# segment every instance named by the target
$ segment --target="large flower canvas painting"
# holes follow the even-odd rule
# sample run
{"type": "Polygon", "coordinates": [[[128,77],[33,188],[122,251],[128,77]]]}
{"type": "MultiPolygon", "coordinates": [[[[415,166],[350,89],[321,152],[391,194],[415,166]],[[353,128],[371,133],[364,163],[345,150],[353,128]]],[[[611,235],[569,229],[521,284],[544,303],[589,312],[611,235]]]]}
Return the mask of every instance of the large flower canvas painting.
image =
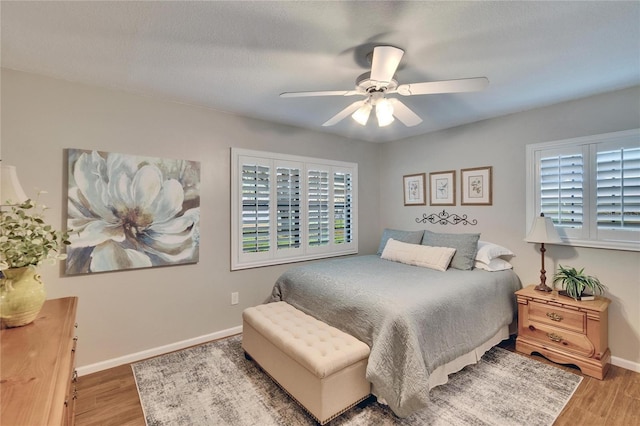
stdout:
{"type": "Polygon", "coordinates": [[[67,225],[70,232],[66,264],[66,274],[79,274],[192,263],[197,263],[199,258],[200,176],[200,163],[195,161],[165,159],[96,151],[68,149],[68,218],[67,225]]]}

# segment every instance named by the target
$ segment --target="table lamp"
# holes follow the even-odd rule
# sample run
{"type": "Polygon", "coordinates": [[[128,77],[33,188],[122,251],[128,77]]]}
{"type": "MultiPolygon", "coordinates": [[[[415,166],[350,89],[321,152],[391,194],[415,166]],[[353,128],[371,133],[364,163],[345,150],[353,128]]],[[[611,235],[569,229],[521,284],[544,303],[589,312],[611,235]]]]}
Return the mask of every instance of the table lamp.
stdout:
{"type": "Polygon", "coordinates": [[[561,243],[562,241],[554,226],[552,219],[544,216],[542,212],[539,217],[536,218],[531,229],[531,230],[525,239],[526,242],[537,243],[541,244],[540,253],[541,251],[541,268],[540,283],[535,288],[535,290],[549,292],[553,290],[546,285],[546,273],[544,263],[545,243],[561,243]]]}

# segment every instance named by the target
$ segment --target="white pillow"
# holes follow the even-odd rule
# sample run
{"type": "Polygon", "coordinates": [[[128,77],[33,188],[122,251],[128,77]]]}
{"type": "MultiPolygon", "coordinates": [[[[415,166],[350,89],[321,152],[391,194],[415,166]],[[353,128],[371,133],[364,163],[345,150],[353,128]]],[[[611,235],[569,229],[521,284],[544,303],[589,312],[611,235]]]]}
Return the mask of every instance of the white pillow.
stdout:
{"type": "Polygon", "coordinates": [[[515,254],[509,249],[493,243],[484,241],[478,241],[478,250],[475,257],[475,260],[488,264],[494,259],[498,258],[502,256],[515,256],[515,254]]]}
{"type": "Polygon", "coordinates": [[[381,255],[382,259],[433,269],[440,271],[446,271],[457,249],[446,247],[422,246],[424,245],[405,243],[389,238],[381,255]]]}
{"type": "Polygon", "coordinates": [[[512,269],[512,265],[508,261],[498,258],[492,260],[487,264],[482,262],[476,261],[474,265],[475,268],[481,269],[492,272],[505,270],[512,269]]]}

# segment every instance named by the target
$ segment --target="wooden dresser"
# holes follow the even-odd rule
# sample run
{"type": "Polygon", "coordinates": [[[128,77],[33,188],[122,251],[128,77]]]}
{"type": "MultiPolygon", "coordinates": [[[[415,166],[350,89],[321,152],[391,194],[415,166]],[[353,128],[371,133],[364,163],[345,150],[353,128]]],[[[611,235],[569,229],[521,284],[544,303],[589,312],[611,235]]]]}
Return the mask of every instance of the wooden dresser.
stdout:
{"type": "Polygon", "coordinates": [[[599,297],[592,301],[577,301],[572,298],[558,295],[554,292],[549,293],[536,291],[533,285],[516,292],[518,307],[518,336],[516,340],[516,351],[529,354],[535,351],[557,363],[574,364],[585,374],[602,380],[609,368],[611,355],[608,345],[608,308],[610,299],[599,297]]]}
{"type": "Polygon", "coordinates": [[[25,326],[0,330],[0,422],[3,426],[26,425],[74,425],[75,389],[75,356],[76,340],[75,336],[77,300],[76,296],[58,299],[47,300],[35,321],[25,326]]]}

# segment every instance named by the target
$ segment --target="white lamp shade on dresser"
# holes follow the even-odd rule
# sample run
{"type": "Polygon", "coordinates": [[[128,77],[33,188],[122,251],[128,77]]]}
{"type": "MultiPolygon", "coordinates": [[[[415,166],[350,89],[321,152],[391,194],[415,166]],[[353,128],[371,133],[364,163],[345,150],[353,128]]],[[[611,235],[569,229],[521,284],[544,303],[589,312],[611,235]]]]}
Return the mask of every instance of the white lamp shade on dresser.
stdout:
{"type": "Polygon", "coordinates": [[[28,198],[21,186],[17,176],[17,171],[15,166],[7,165],[1,165],[0,186],[0,204],[4,205],[7,204],[20,204],[27,200],[28,198]]]}

